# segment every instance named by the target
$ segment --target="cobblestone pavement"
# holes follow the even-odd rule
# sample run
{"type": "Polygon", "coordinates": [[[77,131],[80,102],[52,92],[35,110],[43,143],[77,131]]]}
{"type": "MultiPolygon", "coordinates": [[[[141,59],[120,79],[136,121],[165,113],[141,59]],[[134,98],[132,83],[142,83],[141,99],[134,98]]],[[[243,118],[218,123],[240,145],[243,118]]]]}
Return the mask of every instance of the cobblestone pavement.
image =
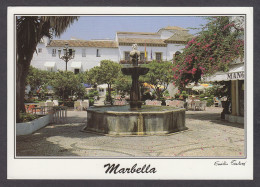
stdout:
{"type": "Polygon", "coordinates": [[[186,125],[189,129],[185,131],[167,135],[155,136],[127,136],[123,137],[107,136],[83,132],[80,131],[86,124],[86,111],[68,111],[68,124],[51,124],[37,131],[33,135],[17,136],[16,146],[17,156],[70,156],[77,157],[81,156],[88,157],[229,157],[233,156],[241,157],[245,156],[244,147],[244,126],[240,124],[227,122],[220,119],[221,108],[206,108],[206,111],[186,111],[186,125]]]}

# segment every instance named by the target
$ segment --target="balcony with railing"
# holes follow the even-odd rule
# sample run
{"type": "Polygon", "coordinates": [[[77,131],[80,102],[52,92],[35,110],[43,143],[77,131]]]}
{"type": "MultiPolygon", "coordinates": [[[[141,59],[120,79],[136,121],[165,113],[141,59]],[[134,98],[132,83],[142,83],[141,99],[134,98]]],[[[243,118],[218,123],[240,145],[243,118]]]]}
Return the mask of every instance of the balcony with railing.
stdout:
{"type": "MultiPolygon", "coordinates": [[[[138,62],[139,66],[140,66],[151,63],[153,61],[162,62],[161,61],[163,60],[153,60],[151,61],[150,59],[149,61],[145,60],[139,60],[138,62]]],[[[128,66],[132,65],[132,62],[129,60],[120,60],[119,63],[120,64],[124,66],[128,66]]]]}

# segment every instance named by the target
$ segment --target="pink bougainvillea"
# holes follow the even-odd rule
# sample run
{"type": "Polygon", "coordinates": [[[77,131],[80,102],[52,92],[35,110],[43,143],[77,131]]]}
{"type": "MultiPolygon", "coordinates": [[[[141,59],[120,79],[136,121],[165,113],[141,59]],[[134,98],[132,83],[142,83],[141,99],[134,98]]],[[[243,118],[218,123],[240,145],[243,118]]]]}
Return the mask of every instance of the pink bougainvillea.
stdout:
{"type": "Polygon", "coordinates": [[[215,17],[210,18],[210,21],[196,37],[187,42],[187,44],[183,51],[174,62],[174,68],[172,68],[176,85],[183,86],[191,82],[198,82],[201,78],[202,75],[209,75],[221,70],[223,71],[227,71],[230,64],[234,60],[239,58],[243,58],[244,52],[244,40],[241,39],[243,35],[243,29],[237,27],[234,23],[230,21],[229,17],[225,16],[215,17]]]}

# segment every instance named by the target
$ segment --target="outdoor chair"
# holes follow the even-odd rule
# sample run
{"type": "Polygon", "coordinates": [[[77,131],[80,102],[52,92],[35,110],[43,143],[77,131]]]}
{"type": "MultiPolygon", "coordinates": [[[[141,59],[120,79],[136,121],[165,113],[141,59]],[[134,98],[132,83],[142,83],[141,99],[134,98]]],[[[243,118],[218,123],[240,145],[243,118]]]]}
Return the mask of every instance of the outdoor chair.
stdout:
{"type": "Polygon", "coordinates": [[[40,102],[37,104],[41,107],[42,106],[46,106],[45,102],[40,102]]]}
{"type": "Polygon", "coordinates": [[[184,101],[177,101],[177,107],[180,108],[184,108],[184,101]]]}
{"type": "Polygon", "coordinates": [[[114,105],[126,105],[127,104],[126,100],[115,100],[113,104],[114,105]]]}
{"type": "Polygon", "coordinates": [[[191,99],[187,99],[187,109],[193,108],[191,106],[191,99]]]}
{"type": "Polygon", "coordinates": [[[89,100],[84,100],[82,103],[82,109],[86,109],[89,108],[89,100]]]}
{"type": "Polygon", "coordinates": [[[194,109],[195,105],[195,101],[190,100],[188,103],[188,108],[195,110],[194,109]]]}
{"type": "Polygon", "coordinates": [[[58,105],[58,100],[53,100],[54,106],[58,106],[59,104],[58,105]]]}
{"type": "Polygon", "coordinates": [[[146,100],[145,103],[145,105],[160,106],[161,106],[162,101],[161,103],[161,101],[153,100],[146,100]]]}
{"type": "Polygon", "coordinates": [[[201,106],[202,104],[201,108],[204,110],[206,110],[207,101],[205,100],[201,102],[201,106]]]}
{"type": "Polygon", "coordinates": [[[38,104],[41,109],[40,113],[43,114],[45,114],[45,110],[46,104],[45,102],[42,102],[38,103],[38,104]]]}
{"type": "Polygon", "coordinates": [[[201,102],[202,101],[195,101],[193,108],[194,107],[193,109],[196,110],[196,109],[201,110],[201,104],[200,106],[201,102]]]}
{"type": "Polygon", "coordinates": [[[48,113],[49,112],[52,110],[52,109],[54,105],[54,103],[52,102],[47,101],[46,104],[48,113]]]}
{"type": "Polygon", "coordinates": [[[75,101],[74,104],[74,110],[77,110],[82,111],[82,108],[81,101],[75,101]]]}

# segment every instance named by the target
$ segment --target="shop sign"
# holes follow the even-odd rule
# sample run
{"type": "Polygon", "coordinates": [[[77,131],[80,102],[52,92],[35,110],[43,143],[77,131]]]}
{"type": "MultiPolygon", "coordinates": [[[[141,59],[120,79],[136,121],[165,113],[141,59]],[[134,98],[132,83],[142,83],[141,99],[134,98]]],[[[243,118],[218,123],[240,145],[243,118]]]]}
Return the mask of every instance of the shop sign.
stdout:
{"type": "Polygon", "coordinates": [[[227,79],[229,80],[244,79],[244,71],[240,72],[228,73],[227,75],[227,79]]]}

